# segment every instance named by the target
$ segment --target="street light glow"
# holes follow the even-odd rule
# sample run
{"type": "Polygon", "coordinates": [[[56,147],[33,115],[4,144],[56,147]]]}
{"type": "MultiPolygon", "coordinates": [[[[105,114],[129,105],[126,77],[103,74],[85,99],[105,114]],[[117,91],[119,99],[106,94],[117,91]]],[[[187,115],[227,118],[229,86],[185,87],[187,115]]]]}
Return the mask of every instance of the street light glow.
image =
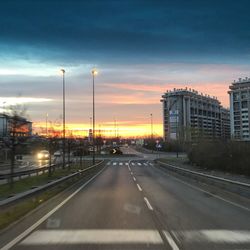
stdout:
{"type": "Polygon", "coordinates": [[[66,72],[64,71],[66,70],[62,69],[59,71],[63,74],[66,72]]]}
{"type": "Polygon", "coordinates": [[[99,72],[95,69],[94,68],[91,72],[93,76],[97,75],[98,73],[99,72]]]}

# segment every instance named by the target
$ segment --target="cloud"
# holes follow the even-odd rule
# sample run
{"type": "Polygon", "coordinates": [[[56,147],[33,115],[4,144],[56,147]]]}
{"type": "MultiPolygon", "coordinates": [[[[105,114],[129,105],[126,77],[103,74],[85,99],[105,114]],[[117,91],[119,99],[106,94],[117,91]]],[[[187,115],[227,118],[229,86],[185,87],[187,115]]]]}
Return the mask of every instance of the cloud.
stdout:
{"type": "Polygon", "coordinates": [[[183,61],[208,61],[249,60],[249,34],[248,24],[250,20],[248,13],[249,2],[242,0],[241,4],[231,1],[210,2],[205,4],[199,1],[182,1],[172,2],[168,1],[162,2],[128,1],[124,2],[118,1],[93,1],[89,3],[85,1],[38,1],[32,2],[27,0],[20,2],[2,3],[0,12],[1,24],[1,56],[6,56],[6,51],[10,54],[28,60],[37,60],[41,62],[52,62],[56,64],[62,62],[66,64],[72,63],[93,62],[103,63],[107,62],[132,63],[144,61],[146,63],[155,62],[164,62],[176,60],[183,61]]]}
{"type": "Polygon", "coordinates": [[[34,121],[40,122],[44,121],[44,114],[48,111],[51,120],[60,119],[62,111],[62,78],[59,74],[60,67],[66,69],[66,107],[67,123],[88,123],[92,112],[91,101],[92,95],[90,70],[96,66],[100,72],[96,79],[96,109],[98,122],[110,122],[115,116],[120,122],[133,121],[137,124],[148,123],[148,114],[153,113],[157,124],[162,121],[162,113],[160,99],[164,92],[173,88],[193,88],[204,93],[217,96],[224,106],[228,106],[228,86],[235,78],[249,76],[250,51],[249,47],[250,31],[248,25],[250,21],[249,9],[250,5],[249,1],[243,0],[239,2],[222,0],[200,1],[196,0],[184,1],[144,1],[138,0],[116,1],[39,0],[37,1],[26,0],[22,1],[5,1],[1,3],[0,14],[1,31],[0,48],[0,90],[2,99],[20,95],[29,98],[52,101],[38,102],[28,102],[28,111],[34,121]]]}

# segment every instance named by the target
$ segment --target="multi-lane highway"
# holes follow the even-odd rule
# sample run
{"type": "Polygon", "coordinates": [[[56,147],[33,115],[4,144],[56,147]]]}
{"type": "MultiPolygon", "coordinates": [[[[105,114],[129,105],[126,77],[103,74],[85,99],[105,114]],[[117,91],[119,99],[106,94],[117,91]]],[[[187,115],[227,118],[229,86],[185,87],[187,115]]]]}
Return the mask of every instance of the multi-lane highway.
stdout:
{"type": "MultiPolygon", "coordinates": [[[[116,158],[107,162],[106,167],[87,183],[82,183],[59,199],[49,202],[39,210],[31,214],[21,221],[1,234],[0,239],[2,249],[16,249],[20,250],[39,249],[171,249],[175,250],[182,249],[220,249],[250,249],[250,207],[241,204],[239,199],[235,201],[225,198],[219,191],[215,194],[203,188],[155,167],[149,156],[141,153],[135,158],[116,158]]],[[[126,153],[131,153],[133,149],[128,148],[126,153]]]]}

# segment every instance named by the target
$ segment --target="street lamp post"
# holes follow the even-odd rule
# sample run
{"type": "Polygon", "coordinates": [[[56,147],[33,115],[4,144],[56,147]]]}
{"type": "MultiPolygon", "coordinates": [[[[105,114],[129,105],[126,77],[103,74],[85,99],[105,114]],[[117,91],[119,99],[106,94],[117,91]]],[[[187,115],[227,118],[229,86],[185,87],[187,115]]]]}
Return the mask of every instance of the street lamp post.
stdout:
{"type": "Polygon", "coordinates": [[[46,113],[46,138],[48,138],[48,125],[47,127],[48,119],[48,113],[46,113]]]}
{"type": "Polygon", "coordinates": [[[93,79],[92,83],[93,95],[93,116],[92,120],[93,124],[92,132],[93,148],[93,155],[92,162],[94,166],[95,162],[95,77],[98,73],[96,69],[93,69],[91,72],[93,78],[91,79],[93,79]]]}
{"type": "Polygon", "coordinates": [[[178,159],[179,155],[179,147],[178,149],[179,145],[179,111],[178,106],[178,102],[176,99],[176,143],[177,141],[176,146],[176,156],[178,159]]]}
{"type": "Polygon", "coordinates": [[[151,112],[150,116],[151,120],[151,140],[153,140],[153,115],[151,112]]]}
{"type": "Polygon", "coordinates": [[[63,169],[65,166],[65,70],[63,69],[61,69],[62,74],[63,78],[62,77],[63,83],[63,169]]]}
{"type": "Polygon", "coordinates": [[[153,115],[151,112],[150,116],[151,126],[151,136],[152,150],[152,154],[153,152],[153,115]]]}

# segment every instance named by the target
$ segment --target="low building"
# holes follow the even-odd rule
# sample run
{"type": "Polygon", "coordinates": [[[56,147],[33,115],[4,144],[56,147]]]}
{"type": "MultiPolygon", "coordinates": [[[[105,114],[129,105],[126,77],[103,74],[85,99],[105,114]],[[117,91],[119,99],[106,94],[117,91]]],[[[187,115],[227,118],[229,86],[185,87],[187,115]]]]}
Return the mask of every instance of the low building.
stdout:
{"type": "Polygon", "coordinates": [[[16,116],[12,116],[5,114],[0,114],[0,138],[4,138],[9,137],[14,133],[15,133],[15,136],[22,137],[27,137],[32,135],[32,122],[31,122],[26,119],[22,117],[16,116]]]}
{"type": "Polygon", "coordinates": [[[239,78],[239,80],[238,81],[234,81],[229,87],[230,91],[228,91],[228,92],[230,96],[230,109],[231,131],[231,135],[232,139],[236,140],[245,141],[250,141],[250,126],[249,128],[250,120],[250,78],[245,77],[247,78],[243,79],[239,78]]]}
{"type": "Polygon", "coordinates": [[[210,139],[217,138],[230,139],[230,127],[229,110],[223,108],[221,104],[216,97],[212,97],[210,96],[191,89],[186,88],[184,89],[175,89],[172,91],[167,91],[162,97],[161,101],[163,104],[163,116],[164,138],[166,140],[171,140],[192,141],[201,138],[210,139]]]}

